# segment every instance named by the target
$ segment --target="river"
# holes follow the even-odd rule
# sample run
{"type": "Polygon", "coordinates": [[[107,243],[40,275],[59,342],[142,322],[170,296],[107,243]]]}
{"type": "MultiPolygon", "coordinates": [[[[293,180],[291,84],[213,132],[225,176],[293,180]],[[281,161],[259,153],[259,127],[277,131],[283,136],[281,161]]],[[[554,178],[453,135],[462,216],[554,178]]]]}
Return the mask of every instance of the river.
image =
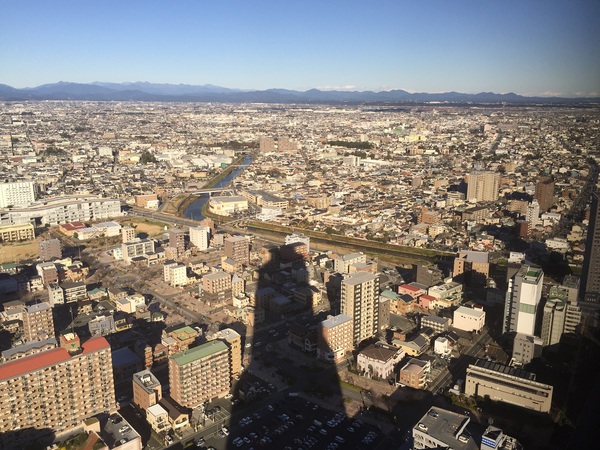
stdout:
{"type": "MultiPolygon", "coordinates": [[[[200,197],[188,206],[184,213],[184,217],[199,221],[203,220],[202,210],[204,206],[210,198],[209,194],[202,194],[200,197]]],[[[226,187],[248,166],[253,162],[254,158],[252,155],[248,155],[244,160],[239,167],[234,168],[229,174],[214,185],[213,187],[217,188],[226,187]]]]}

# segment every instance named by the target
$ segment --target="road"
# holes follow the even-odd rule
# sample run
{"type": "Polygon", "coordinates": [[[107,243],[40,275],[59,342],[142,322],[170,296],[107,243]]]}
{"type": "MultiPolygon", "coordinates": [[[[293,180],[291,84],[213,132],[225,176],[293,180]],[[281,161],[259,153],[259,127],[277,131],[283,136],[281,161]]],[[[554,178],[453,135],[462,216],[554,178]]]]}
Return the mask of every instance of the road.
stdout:
{"type": "Polygon", "coordinates": [[[448,368],[444,369],[428,388],[429,392],[436,393],[461,377],[464,379],[467,366],[473,362],[473,358],[480,356],[484,353],[486,345],[490,343],[493,340],[486,330],[480,334],[477,334],[473,343],[468,350],[462,352],[460,357],[448,368]]]}

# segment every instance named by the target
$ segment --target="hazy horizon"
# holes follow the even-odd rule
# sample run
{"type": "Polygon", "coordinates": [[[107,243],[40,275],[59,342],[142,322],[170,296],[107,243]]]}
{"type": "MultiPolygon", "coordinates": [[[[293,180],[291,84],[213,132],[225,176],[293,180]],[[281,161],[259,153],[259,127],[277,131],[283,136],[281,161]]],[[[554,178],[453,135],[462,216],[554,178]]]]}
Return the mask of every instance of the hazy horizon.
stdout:
{"type": "Polygon", "coordinates": [[[6,71],[1,82],[16,88],[34,87],[63,80],[75,83],[145,81],[155,83],[202,85],[209,84],[243,90],[286,89],[303,91],[311,89],[329,90],[384,91],[402,89],[410,92],[515,93],[526,96],[594,97],[600,95],[600,34],[597,26],[600,16],[600,2],[591,0],[507,2],[492,3],[469,0],[454,2],[435,0],[423,3],[386,0],[372,4],[355,1],[284,3],[232,0],[220,2],[183,1],[169,4],[157,1],[53,2],[31,0],[3,6],[4,26],[0,32],[0,51],[6,71]]]}

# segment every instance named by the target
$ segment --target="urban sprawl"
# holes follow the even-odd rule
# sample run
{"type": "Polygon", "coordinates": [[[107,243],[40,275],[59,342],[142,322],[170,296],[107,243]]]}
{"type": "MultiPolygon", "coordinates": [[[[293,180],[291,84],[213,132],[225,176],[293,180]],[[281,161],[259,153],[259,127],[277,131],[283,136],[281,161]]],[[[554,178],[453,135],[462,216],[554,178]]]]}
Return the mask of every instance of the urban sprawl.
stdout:
{"type": "Polygon", "coordinates": [[[275,449],[455,449],[586,448],[578,427],[593,419],[593,380],[599,370],[600,244],[598,177],[600,111],[594,106],[484,105],[288,105],[45,101],[2,104],[0,126],[0,449],[270,448],[275,449]]]}

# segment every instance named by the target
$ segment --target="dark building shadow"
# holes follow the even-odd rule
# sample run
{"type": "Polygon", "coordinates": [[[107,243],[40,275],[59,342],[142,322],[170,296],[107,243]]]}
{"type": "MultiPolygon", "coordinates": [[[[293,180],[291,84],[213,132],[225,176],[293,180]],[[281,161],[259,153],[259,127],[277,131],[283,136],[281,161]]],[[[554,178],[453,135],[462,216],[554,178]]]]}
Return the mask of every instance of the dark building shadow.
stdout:
{"type": "Polygon", "coordinates": [[[43,449],[52,444],[56,436],[53,429],[45,428],[38,429],[29,427],[17,430],[0,433],[0,450],[38,450],[43,449]]]}
{"type": "MultiPolygon", "coordinates": [[[[304,259],[300,246],[294,245],[276,246],[266,242],[262,247],[252,249],[263,256],[261,266],[253,272],[254,292],[247,292],[254,300],[254,306],[265,310],[265,323],[256,327],[252,336],[247,336],[244,345],[244,371],[238,381],[234,382],[234,395],[243,402],[233,407],[226,448],[237,448],[241,439],[244,447],[275,449],[296,448],[325,448],[334,441],[342,448],[357,448],[356,443],[343,436],[352,434],[346,429],[353,423],[347,419],[335,426],[328,426],[327,422],[338,415],[337,421],[346,416],[345,405],[336,365],[321,362],[316,359],[316,351],[319,323],[328,317],[329,309],[317,312],[310,308],[311,297],[304,259]]],[[[339,304],[339,280],[333,279],[326,283],[328,295],[325,304],[335,304],[336,296],[339,304]]]]}

